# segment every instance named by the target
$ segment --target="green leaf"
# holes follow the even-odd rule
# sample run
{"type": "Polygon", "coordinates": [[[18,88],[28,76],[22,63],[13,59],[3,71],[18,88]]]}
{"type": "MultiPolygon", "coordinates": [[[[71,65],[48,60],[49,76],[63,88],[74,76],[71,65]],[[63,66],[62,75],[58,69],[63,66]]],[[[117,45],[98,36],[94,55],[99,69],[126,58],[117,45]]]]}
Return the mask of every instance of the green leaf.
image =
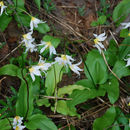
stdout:
{"type": "Polygon", "coordinates": [[[40,10],[41,2],[40,0],[34,0],[34,1],[36,4],[39,10],[40,10]]]}
{"type": "Polygon", "coordinates": [[[121,44],[121,46],[119,48],[119,57],[120,59],[124,59],[126,55],[127,56],[129,53],[130,55],[130,45],[129,47],[130,43],[130,37],[126,37],[128,38],[125,38],[121,44]]]}
{"type": "MultiPolygon", "coordinates": [[[[11,130],[11,127],[10,123],[7,118],[5,119],[0,120],[0,129],[3,130],[11,130]]],[[[12,122],[14,120],[11,118],[8,119],[12,122]]]]}
{"type": "Polygon", "coordinates": [[[129,67],[126,67],[126,65],[125,61],[119,60],[115,63],[115,64],[112,71],[120,78],[127,76],[129,76],[130,75],[130,71],[129,67]]]}
{"type": "Polygon", "coordinates": [[[36,102],[38,106],[43,106],[44,104],[47,108],[48,107],[52,104],[50,104],[48,99],[44,98],[36,100],[36,102]]]}
{"type": "Polygon", "coordinates": [[[25,14],[21,13],[16,13],[18,14],[14,15],[15,20],[18,22],[21,27],[21,24],[28,27],[30,26],[30,23],[31,17],[25,14]]]}
{"type": "Polygon", "coordinates": [[[67,85],[69,86],[65,86],[63,87],[58,89],[58,96],[61,97],[62,97],[66,94],[70,95],[73,91],[77,89],[80,90],[84,90],[84,87],[80,85],[67,85]]]}
{"type": "Polygon", "coordinates": [[[113,14],[112,18],[113,17],[114,22],[118,22],[119,25],[126,17],[129,13],[130,11],[130,0],[125,0],[121,1],[114,9],[113,14]]]}
{"type": "Polygon", "coordinates": [[[120,37],[124,38],[128,37],[129,32],[128,29],[122,29],[120,32],[120,37]]]}
{"type": "Polygon", "coordinates": [[[105,17],[107,16],[103,15],[99,17],[97,21],[99,25],[100,24],[101,25],[105,23],[107,18],[105,17]]]}
{"type": "Polygon", "coordinates": [[[109,65],[114,66],[114,65],[118,58],[118,52],[119,52],[116,42],[113,40],[111,40],[109,46],[109,47],[105,53],[106,58],[107,56],[107,61],[109,65]]]}
{"type": "MultiPolygon", "coordinates": [[[[89,52],[86,59],[88,60],[85,61],[89,70],[91,75],[92,75],[93,81],[94,79],[95,84],[101,84],[105,83],[108,77],[107,68],[107,67],[103,59],[103,58],[97,50],[93,50],[89,52]]],[[[87,69],[85,67],[85,74],[87,77],[87,78],[91,80],[91,78],[89,74],[87,69]]]]}
{"type": "Polygon", "coordinates": [[[105,90],[100,87],[100,88],[96,90],[97,89],[91,89],[87,90],[89,89],[81,90],[77,90],[73,91],[73,93],[68,97],[71,98],[73,99],[69,101],[67,101],[67,103],[68,105],[72,107],[79,104],[84,102],[88,100],[89,99],[94,99],[96,97],[100,96],[104,96],[106,92],[105,90]]]}
{"type": "Polygon", "coordinates": [[[101,117],[96,119],[93,124],[93,130],[102,130],[106,129],[110,126],[111,126],[115,119],[116,115],[116,111],[114,107],[112,107],[108,109],[105,114],[101,117]]]}
{"type": "MultiPolygon", "coordinates": [[[[25,9],[24,6],[24,0],[13,0],[14,3],[16,7],[23,9],[25,9]]],[[[18,10],[19,10],[19,9],[18,8],[18,10]]]]}
{"type": "Polygon", "coordinates": [[[98,22],[97,21],[93,21],[91,24],[91,26],[96,27],[94,26],[98,26],[98,22]]]}
{"type": "Polygon", "coordinates": [[[58,64],[59,63],[55,64],[49,69],[51,70],[48,70],[45,82],[46,92],[48,96],[49,96],[53,95],[55,88],[58,82],[60,82],[62,77],[63,71],[62,70],[63,66],[58,64]]]}
{"type": "MultiPolygon", "coordinates": [[[[78,117],[77,111],[76,113],[76,108],[74,107],[70,107],[67,105],[67,101],[61,100],[60,99],[57,103],[56,111],[59,113],[64,114],[62,115],[76,116],[77,115],[78,117]]],[[[54,107],[52,107],[53,112],[54,111],[54,107]]]]}
{"type": "Polygon", "coordinates": [[[76,85],[81,85],[87,89],[90,88],[90,89],[95,88],[91,80],[89,79],[82,79],[84,80],[80,80],[76,82],[76,85]]]}
{"type": "Polygon", "coordinates": [[[38,130],[36,129],[45,130],[57,130],[57,128],[53,122],[44,115],[39,114],[35,114],[37,115],[34,115],[29,118],[28,117],[28,122],[25,123],[27,129],[28,128],[30,130],[38,130]]]}
{"type": "Polygon", "coordinates": [[[49,24],[44,23],[40,23],[39,25],[38,23],[38,27],[34,29],[43,34],[44,34],[50,31],[50,29],[48,25],[49,24]]]}
{"type": "Polygon", "coordinates": [[[107,83],[106,83],[102,86],[104,86],[104,90],[105,88],[108,94],[108,97],[111,103],[113,104],[118,100],[119,96],[119,84],[117,79],[115,78],[110,79],[107,83]]]}
{"type": "Polygon", "coordinates": [[[4,12],[1,17],[0,15],[0,28],[2,32],[6,29],[9,23],[11,22],[12,18],[12,17],[8,15],[7,16],[4,12]]]}

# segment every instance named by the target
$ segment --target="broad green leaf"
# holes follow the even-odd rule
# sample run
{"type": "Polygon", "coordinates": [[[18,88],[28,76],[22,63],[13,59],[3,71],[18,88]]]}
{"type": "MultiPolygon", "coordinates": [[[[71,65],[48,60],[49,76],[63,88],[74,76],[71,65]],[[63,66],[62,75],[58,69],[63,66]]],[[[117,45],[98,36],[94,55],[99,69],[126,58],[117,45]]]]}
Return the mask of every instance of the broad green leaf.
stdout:
{"type": "Polygon", "coordinates": [[[16,76],[20,78],[22,80],[23,80],[21,72],[21,69],[15,65],[11,64],[6,64],[8,65],[4,65],[4,66],[0,68],[0,75],[5,75],[16,76]]]}
{"type": "Polygon", "coordinates": [[[12,120],[14,119],[10,118],[9,117],[10,123],[7,118],[0,120],[0,130],[11,130],[10,122],[14,121],[12,120]]]}
{"type": "Polygon", "coordinates": [[[87,90],[89,89],[81,90],[77,90],[73,91],[71,95],[68,97],[73,99],[68,101],[67,100],[67,104],[71,107],[75,106],[88,100],[89,99],[94,99],[96,97],[100,96],[104,96],[106,92],[105,90],[100,87],[98,88],[100,89],[91,89],[87,90]]]}
{"type": "Polygon", "coordinates": [[[118,100],[119,96],[119,84],[117,79],[115,78],[110,79],[107,83],[106,83],[102,86],[104,86],[104,90],[105,88],[108,94],[108,97],[111,103],[113,104],[118,100]]]}
{"type": "Polygon", "coordinates": [[[0,28],[2,32],[6,29],[9,23],[11,22],[12,18],[12,17],[8,15],[7,16],[4,12],[1,17],[0,15],[0,28]]]}
{"type": "Polygon", "coordinates": [[[76,82],[76,85],[80,85],[86,88],[86,89],[90,88],[90,89],[94,88],[94,85],[90,79],[82,79],[84,80],[80,80],[76,82]]]}
{"type": "Polygon", "coordinates": [[[25,117],[26,115],[27,110],[28,110],[28,114],[27,117],[31,116],[32,113],[34,108],[33,106],[34,104],[33,102],[36,97],[36,96],[38,93],[40,85],[40,79],[38,76],[35,81],[36,82],[31,82],[33,81],[29,79],[31,78],[26,77],[27,83],[28,81],[29,93],[29,100],[27,100],[27,94],[28,96],[27,89],[27,85],[25,81],[21,83],[21,84],[18,95],[18,99],[16,103],[16,114],[20,116],[25,117]],[[27,104],[29,103],[29,110],[27,104]]]}
{"type": "MultiPolygon", "coordinates": [[[[56,110],[57,112],[62,114],[65,115],[74,116],[78,116],[77,111],[76,113],[76,108],[74,107],[70,107],[67,105],[67,101],[61,100],[60,99],[57,103],[56,110]]],[[[54,107],[52,107],[53,112],[54,111],[54,107]]]]}
{"type": "MultiPolygon", "coordinates": [[[[92,75],[93,81],[94,79],[95,84],[101,84],[105,83],[108,77],[107,67],[105,63],[103,58],[97,50],[93,50],[89,52],[86,59],[86,63],[91,75],[92,75]]],[[[87,69],[86,68],[85,66],[85,74],[87,77],[87,78],[91,80],[91,78],[89,74],[87,69]]]]}
{"type": "Polygon", "coordinates": [[[96,119],[93,124],[93,130],[102,130],[106,129],[112,125],[115,119],[116,115],[116,111],[114,107],[110,107],[105,113],[102,117],[96,119]]]}
{"type": "Polygon", "coordinates": [[[79,85],[67,85],[69,86],[65,86],[63,87],[58,89],[58,96],[61,97],[62,97],[66,94],[70,95],[73,91],[77,89],[80,90],[84,90],[85,88],[83,86],[79,85]]]}
{"type": "Polygon", "coordinates": [[[113,18],[114,22],[118,22],[118,24],[122,22],[130,12],[130,0],[124,0],[120,2],[114,9],[113,14],[113,18]]]}
{"type": "Polygon", "coordinates": [[[119,48],[119,57],[120,59],[124,59],[129,53],[130,55],[130,37],[126,37],[128,38],[125,38],[121,44],[121,46],[119,48]]]}
{"type": "Polygon", "coordinates": [[[120,32],[120,37],[124,38],[128,37],[129,32],[128,29],[122,29],[120,32]]]}
{"type": "Polygon", "coordinates": [[[43,34],[44,34],[50,31],[50,29],[48,25],[49,24],[44,23],[40,23],[39,25],[38,23],[38,27],[34,29],[43,34]]]}
{"type": "Polygon", "coordinates": [[[47,98],[44,98],[36,100],[37,105],[39,106],[43,106],[43,105],[47,107],[48,107],[52,104],[50,104],[48,99],[47,98]]]}
{"type": "Polygon", "coordinates": [[[115,121],[112,128],[109,130],[122,130],[120,128],[120,124],[116,121],[115,121]]]}
{"type": "Polygon", "coordinates": [[[114,65],[118,58],[118,54],[119,50],[115,41],[113,40],[111,40],[109,46],[109,47],[105,53],[106,58],[109,65],[114,66],[114,65]]]}
{"type": "MultiPolygon", "coordinates": [[[[14,4],[16,7],[17,8],[26,9],[24,7],[24,2],[26,1],[22,0],[13,0],[14,4]]],[[[19,10],[20,9],[18,9],[18,10],[19,10]]]]}
{"type": "Polygon", "coordinates": [[[99,25],[100,24],[101,25],[105,23],[106,21],[106,16],[103,15],[99,17],[97,21],[99,25]]]}
{"type": "Polygon", "coordinates": [[[28,117],[28,122],[25,123],[27,129],[28,128],[30,130],[38,130],[36,129],[45,130],[57,130],[57,128],[53,122],[48,118],[44,115],[39,114],[35,114],[37,115],[34,115],[29,118],[28,117]]]}
{"type": "Polygon", "coordinates": [[[30,23],[31,17],[25,14],[21,13],[16,13],[18,14],[14,15],[14,17],[17,22],[17,24],[18,22],[21,27],[21,24],[28,27],[30,26],[30,23]]]}
{"type": "Polygon", "coordinates": [[[40,10],[41,2],[41,0],[34,0],[34,1],[36,4],[39,10],[40,10]]]}
{"type": "Polygon", "coordinates": [[[120,78],[127,76],[129,76],[130,75],[130,71],[129,67],[126,67],[126,62],[121,60],[118,60],[115,64],[112,71],[120,78]]]}
{"type": "Polygon", "coordinates": [[[62,70],[63,66],[58,64],[59,63],[54,64],[50,69],[51,70],[48,70],[46,77],[45,83],[46,91],[47,95],[49,96],[53,95],[55,88],[58,82],[60,82],[62,77],[63,71],[62,70]]]}

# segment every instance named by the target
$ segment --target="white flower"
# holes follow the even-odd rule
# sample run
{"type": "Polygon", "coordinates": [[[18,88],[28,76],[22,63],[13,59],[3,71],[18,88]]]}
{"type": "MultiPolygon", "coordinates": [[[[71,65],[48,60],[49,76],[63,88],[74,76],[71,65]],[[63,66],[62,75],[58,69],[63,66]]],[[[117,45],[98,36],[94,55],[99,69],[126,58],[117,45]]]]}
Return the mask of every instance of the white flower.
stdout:
{"type": "Polygon", "coordinates": [[[58,63],[66,66],[72,64],[72,63],[74,60],[71,56],[65,55],[61,55],[61,57],[57,57],[55,58],[55,62],[59,62],[58,63]]]}
{"type": "Polygon", "coordinates": [[[38,26],[38,24],[42,23],[46,23],[34,17],[31,17],[30,28],[30,29],[32,32],[34,27],[37,28],[38,26]]]}
{"type": "Polygon", "coordinates": [[[3,1],[0,1],[0,5],[1,9],[0,16],[2,15],[5,8],[6,8],[8,7],[4,5],[3,1]]]}
{"type": "Polygon", "coordinates": [[[33,36],[31,36],[33,32],[32,31],[28,33],[23,35],[23,39],[22,42],[26,43],[24,45],[26,48],[26,53],[29,49],[30,52],[37,51],[36,45],[34,44],[33,43],[35,39],[33,38],[31,37],[33,36]]]}
{"type": "Polygon", "coordinates": [[[36,45],[31,43],[25,43],[24,47],[25,46],[26,47],[26,51],[24,52],[30,51],[32,54],[32,52],[37,51],[36,45]]]}
{"type": "Polygon", "coordinates": [[[40,70],[45,73],[45,71],[47,71],[50,66],[51,68],[51,63],[45,63],[45,61],[43,61],[41,55],[38,63],[38,65],[40,70]]]}
{"type": "Polygon", "coordinates": [[[26,127],[21,125],[17,125],[12,128],[15,130],[22,130],[26,127]]]}
{"type": "Polygon", "coordinates": [[[33,67],[29,68],[29,70],[32,80],[35,81],[35,76],[33,75],[40,76],[41,76],[40,69],[39,71],[39,66],[31,66],[33,67]]]}
{"type": "Polygon", "coordinates": [[[44,46],[40,51],[40,53],[44,52],[45,49],[49,48],[50,54],[51,55],[52,54],[56,54],[56,51],[54,47],[50,41],[49,42],[41,41],[41,44],[38,45],[44,45],[44,46]]]}
{"type": "Polygon", "coordinates": [[[125,59],[127,62],[126,67],[129,66],[130,66],[130,54],[128,54],[129,58],[125,59]]]}
{"type": "Polygon", "coordinates": [[[79,65],[83,62],[81,60],[79,63],[75,64],[70,64],[69,66],[72,71],[79,75],[80,75],[79,71],[84,71],[77,66],[79,65]]]}
{"type": "Polygon", "coordinates": [[[101,42],[102,41],[104,41],[107,37],[106,35],[105,37],[105,32],[99,35],[95,34],[93,34],[96,38],[94,40],[95,45],[92,46],[96,47],[99,51],[101,54],[101,51],[102,47],[105,51],[106,50],[104,46],[101,42]]]}
{"type": "Polygon", "coordinates": [[[17,116],[13,119],[13,126],[15,126],[19,124],[21,125],[22,123],[23,117],[17,116]]]}
{"type": "Polygon", "coordinates": [[[130,27],[130,22],[126,23],[122,23],[120,24],[124,27],[122,28],[125,29],[129,27],[130,27]]]}
{"type": "Polygon", "coordinates": [[[33,32],[32,31],[28,33],[23,35],[23,39],[22,42],[29,43],[35,42],[34,41],[35,39],[31,37],[33,36],[31,36],[33,32]]]}

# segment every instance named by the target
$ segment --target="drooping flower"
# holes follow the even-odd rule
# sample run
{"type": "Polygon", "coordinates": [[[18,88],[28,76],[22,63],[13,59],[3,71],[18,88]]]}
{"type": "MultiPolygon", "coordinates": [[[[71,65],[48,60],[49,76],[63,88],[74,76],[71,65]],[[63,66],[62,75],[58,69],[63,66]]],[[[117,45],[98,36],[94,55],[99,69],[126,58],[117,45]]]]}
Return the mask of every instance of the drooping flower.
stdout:
{"type": "Polygon", "coordinates": [[[102,49],[106,50],[104,46],[101,42],[105,40],[107,37],[106,35],[105,37],[105,32],[99,35],[95,34],[93,34],[96,38],[94,40],[95,45],[92,46],[96,47],[99,51],[101,54],[101,49],[102,49]]]}
{"type": "Polygon", "coordinates": [[[21,125],[17,125],[12,128],[15,130],[22,130],[26,127],[25,126],[21,125]]]}
{"type": "Polygon", "coordinates": [[[129,27],[130,27],[130,22],[126,23],[121,23],[123,29],[125,29],[129,27]]]}
{"type": "Polygon", "coordinates": [[[129,53],[128,56],[129,58],[125,59],[127,62],[126,67],[130,66],[130,55],[129,53]]]}
{"type": "Polygon", "coordinates": [[[4,13],[2,12],[8,7],[4,5],[3,1],[0,1],[0,5],[1,9],[0,16],[4,13]]]}
{"type": "Polygon", "coordinates": [[[20,124],[24,123],[22,122],[23,118],[24,117],[17,116],[13,119],[13,129],[16,130],[22,130],[26,127],[20,124]]]}
{"type": "Polygon", "coordinates": [[[51,63],[45,63],[44,59],[43,61],[41,55],[38,63],[38,65],[40,70],[45,73],[45,70],[46,72],[49,68],[50,66],[51,68],[51,63]]]}
{"type": "Polygon", "coordinates": [[[57,57],[55,58],[55,62],[59,62],[58,63],[66,66],[72,64],[73,61],[75,61],[71,56],[67,55],[61,55],[61,57],[57,57]]]}
{"type": "Polygon", "coordinates": [[[46,23],[42,21],[37,18],[33,17],[31,17],[30,28],[30,29],[32,32],[34,27],[37,28],[38,26],[38,24],[42,23],[46,23]]]}
{"type": "Polygon", "coordinates": [[[35,74],[37,76],[41,76],[40,69],[39,71],[39,66],[31,66],[33,67],[29,68],[29,70],[32,80],[35,81],[35,74]]]}
{"type": "Polygon", "coordinates": [[[83,62],[81,60],[79,63],[75,64],[70,64],[69,66],[72,71],[79,75],[80,75],[79,71],[84,71],[77,66],[79,65],[83,62]]]}
{"type": "Polygon", "coordinates": [[[31,43],[25,43],[24,47],[25,46],[26,47],[26,51],[24,52],[30,51],[32,54],[32,52],[37,51],[36,45],[31,43]]]}
{"type": "Polygon", "coordinates": [[[41,44],[38,45],[44,45],[44,46],[40,51],[40,53],[44,52],[46,48],[47,50],[49,47],[50,56],[52,54],[56,54],[56,51],[54,47],[50,41],[49,42],[41,41],[41,44]]]}

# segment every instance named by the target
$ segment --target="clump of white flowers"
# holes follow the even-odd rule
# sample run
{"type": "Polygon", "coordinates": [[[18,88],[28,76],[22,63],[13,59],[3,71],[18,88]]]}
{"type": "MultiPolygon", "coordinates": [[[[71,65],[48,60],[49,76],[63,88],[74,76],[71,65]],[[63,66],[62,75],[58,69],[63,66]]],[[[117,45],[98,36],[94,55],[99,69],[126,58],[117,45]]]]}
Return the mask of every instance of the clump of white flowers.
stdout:
{"type": "Polygon", "coordinates": [[[6,6],[5,6],[3,1],[0,1],[0,5],[1,9],[0,16],[4,13],[2,12],[8,7],[6,6]]]}
{"type": "Polygon", "coordinates": [[[23,117],[17,116],[13,119],[13,129],[16,130],[22,130],[26,127],[22,125],[23,121],[22,123],[23,117]]]}
{"type": "Polygon", "coordinates": [[[102,49],[106,50],[104,46],[101,42],[105,40],[107,37],[106,35],[105,37],[105,32],[99,35],[95,34],[93,34],[95,37],[94,41],[95,45],[92,46],[95,47],[99,50],[100,54],[102,49]]]}
{"type": "Polygon", "coordinates": [[[68,55],[61,55],[61,57],[57,57],[55,58],[55,62],[59,62],[58,63],[63,65],[67,67],[69,66],[70,69],[77,74],[80,75],[79,71],[84,71],[77,66],[79,65],[83,62],[82,61],[76,64],[72,64],[72,62],[76,61],[70,56],[68,55]]]}

